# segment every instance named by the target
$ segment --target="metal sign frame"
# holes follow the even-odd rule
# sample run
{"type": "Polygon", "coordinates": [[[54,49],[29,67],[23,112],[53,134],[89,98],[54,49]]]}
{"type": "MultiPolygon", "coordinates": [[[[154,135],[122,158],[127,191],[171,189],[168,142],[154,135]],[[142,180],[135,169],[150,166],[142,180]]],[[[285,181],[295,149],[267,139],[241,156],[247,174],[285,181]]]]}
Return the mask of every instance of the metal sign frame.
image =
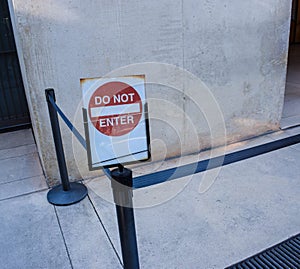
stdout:
{"type": "MultiPolygon", "coordinates": [[[[148,106],[146,98],[146,92],[145,94],[145,98],[142,105],[143,109],[142,114],[143,112],[143,118],[145,125],[145,130],[146,148],[141,151],[137,152],[132,152],[126,155],[119,156],[115,156],[115,157],[102,162],[109,162],[107,161],[113,162],[115,159],[115,162],[107,165],[93,162],[92,153],[92,144],[89,124],[91,124],[91,120],[89,119],[88,110],[85,106],[82,108],[84,124],[85,135],[86,139],[87,151],[88,165],[90,171],[98,170],[104,168],[116,167],[121,163],[122,165],[129,164],[133,164],[146,161],[151,160],[150,139],[150,132],[148,112],[148,106]],[[122,159],[136,154],[140,154],[145,153],[144,157],[140,159],[129,161],[122,161],[122,159]]],[[[113,78],[94,78],[94,80],[109,79],[112,81],[117,81],[120,79],[125,79],[134,77],[135,78],[145,79],[145,75],[137,75],[133,76],[125,76],[113,78]]],[[[143,86],[145,92],[145,83],[143,86]]],[[[80,79],[85,81],[87,79],[80,79]]]]}

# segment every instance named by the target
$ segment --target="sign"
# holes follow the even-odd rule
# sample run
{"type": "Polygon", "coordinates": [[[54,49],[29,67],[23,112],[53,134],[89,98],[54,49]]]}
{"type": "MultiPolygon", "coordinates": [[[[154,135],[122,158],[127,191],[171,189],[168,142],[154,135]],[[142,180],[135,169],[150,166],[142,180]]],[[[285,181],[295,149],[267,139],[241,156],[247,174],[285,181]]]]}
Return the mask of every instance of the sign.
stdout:
{"type": "Polygon", "coordinates": [[[149,142],[149,131],[147,117],[146,118],[147,108],[145,90],[145,80],[144,76],[127,76],[129,77],[81,79],[81,84],[83,96],[83,108],[88,157],[90,171],[105,166],[114,166],[120,163],[123,164],[138,161],[150,159],[149,142]]]}
{"type": "Polygon", "coordinates": [[[142,114],[142,101],[137,91],[129,85],[122,82],[113,81],[106,83],[98,88],[93,94],[89,102],[89,117],[97,130],[108,136],[121,136],[133,131],[140,121],[142,114]]]}

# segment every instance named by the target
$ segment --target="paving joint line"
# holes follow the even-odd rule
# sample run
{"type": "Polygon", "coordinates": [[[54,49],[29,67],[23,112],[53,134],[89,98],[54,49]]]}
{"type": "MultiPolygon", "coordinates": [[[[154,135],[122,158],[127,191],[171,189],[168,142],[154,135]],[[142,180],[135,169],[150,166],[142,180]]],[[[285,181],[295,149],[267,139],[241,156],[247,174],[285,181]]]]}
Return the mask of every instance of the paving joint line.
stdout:
{"type": "Polygon", "coordinates": [[[29,195],[41,192],[48,190],[50,189],[48,188],[45,188],[38,190],[22,194],[13,196],[11,197],[3,198],[5,199],[0,199],[0,202],[16,198],[18,198],[29,195]]]}
{"type": "Polygon", "coordinates": [[[35,155],[35,153],[39,154],[38,153],[36,150],[33,152],[31,152],[15,156],[4,158],[0,158],[0,161],[9,160],[10,159],[22,157],[29,155],[35,155]]]}
{"type": "Polygon", "coordinates": [[[27,144],[15,146],[6,148],[0,148],[0,152],[2,150],[17,149],[17,148],[26,146],[35,145],[36,147],[36,143],[29,143],[31,144],[27,144]]]}
{"type": "Polygon", "coordinates": [[[17,156],[7,158],[1,159],[0,160],[1,161],[13,159],[22,157],[30,155],[35,156],[35,155],[39,156],[38,152],[36,150],[35,152],[31,152],[31,153],[24,154],[17,156]]]}
{"type": "Polygon", "coordinates": [[[70,263],[71,269],[74,269],[71,258],[67,245],[64,234],[63,233],[62,227],[60,222],[56,208],[56,206],[53,206],[54,208],[55,213],[59,227],[62,237],[64,243],[68,258],[70,263]]]}
{"type": "Polygon", "coordinates": [[[33,178],[35,178],[43,176],[45,178],[44,174],[42,173],[40,174],[34,175],[23,178],[11,180],[11,181],[4,182],[0,182],[0,186],[3,185],[12,183],[28,179],[33,178]]]}
{"type": "Polygon", "coordinates": [[[124,267],[124,266],[120,257],[110,237],[107,230],[104,225],[95,207],[89,194],[87,196],[89,200],[89,202],[90,202],[97,217],[106,235],[107,239],[108,239],[110,244],[118,259],[121,266],[124,267]]]}

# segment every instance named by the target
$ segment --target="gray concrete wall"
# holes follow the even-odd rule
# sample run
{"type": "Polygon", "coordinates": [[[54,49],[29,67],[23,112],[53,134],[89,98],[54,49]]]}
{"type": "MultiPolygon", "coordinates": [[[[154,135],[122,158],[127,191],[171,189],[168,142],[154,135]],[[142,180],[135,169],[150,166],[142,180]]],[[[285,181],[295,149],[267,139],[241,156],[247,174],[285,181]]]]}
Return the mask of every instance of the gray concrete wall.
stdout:
{"type": "MultiPolygon", "coordinates": [[[[29,104],[36,138],[43,165],[50,183],[58,177],[56,162],[44,92],[45,88],[52,87],[56,90],[58,103],[82,133],[81,100],[80,78],[105,76],[145,74],[148,83],[146,87],[149,103],[153,160],[195,152],[201,149],[224,143],[224,132],[218,109],[222,112],[227,134],[227,142],[237,141],[273,130],[278,129],[282,111],[287,59],[291,0],[254,0],[244,1],[232,0],[228,1],[214,0],[199,1],[193,0],[162,0],[158,1],[138,0],[123,1],[111,0],[93,1],[67,0],[11,0],[15,19],[15,29],[29,104]],[[134,64],[146,62],[167,63],[178,67],[155,64],[134,64]],[[190,71],[194,76],[179,69],[190,71]]],[[[70,177],[76,179],[95,175],[87,171],[85,152],[73,138],[67,128],[61,124],[70,177]]]]}

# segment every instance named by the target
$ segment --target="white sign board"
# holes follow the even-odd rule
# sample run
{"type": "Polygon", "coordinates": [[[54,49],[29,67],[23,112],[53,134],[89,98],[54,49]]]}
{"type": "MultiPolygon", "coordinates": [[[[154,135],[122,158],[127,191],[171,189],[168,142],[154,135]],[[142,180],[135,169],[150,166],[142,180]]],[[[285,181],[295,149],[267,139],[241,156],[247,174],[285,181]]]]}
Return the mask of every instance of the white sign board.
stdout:
{"type": "Polygon", "coordinates": [[[148,122],[146,117],[147,109],[145,90],[145,76],[129,76],[127,77],[81,79],[81,85],[83,96],[83,107],[88,157],[90,170],[92,170],[106,166],[115,166],[119,164],[131,163],[138,161],[150,159],[148,122]]]}

